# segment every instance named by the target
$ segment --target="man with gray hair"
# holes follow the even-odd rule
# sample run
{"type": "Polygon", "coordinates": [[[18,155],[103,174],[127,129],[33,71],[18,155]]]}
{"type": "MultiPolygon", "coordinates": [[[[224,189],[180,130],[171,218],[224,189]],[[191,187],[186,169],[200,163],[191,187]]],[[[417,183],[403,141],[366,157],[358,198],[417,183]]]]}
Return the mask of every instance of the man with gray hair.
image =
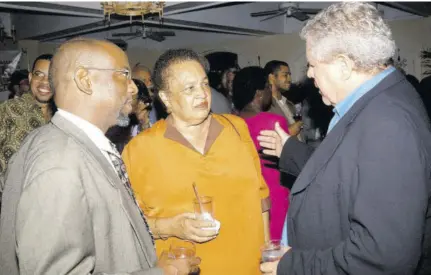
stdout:
{"type": "Polygon", "coordinates": [[[313,78],[325,104],[334,106],[334,115],[330,123],[327,136],[315,150],[289,136],[276,123],[275,130],[262,131],[259,137],[260,145],[267,148],[263,153],[280,157],[280,170],[298,176],[291,190],[291,200],[287,217],[289,246],[279,261],[263,263],[260,268],[264,274],[286,275],[291,274],[361,274],[373,275],[382,274],[430,274],[430,243],[431,213],[430,209],[431,179],[431,131],[421,99],[402,73],[387,63],[395,52],[396,46],[389,27],[383,20],[376,8],[368,3],[356,2],[343,2],[331,5],[308,22],[301,32],[301,36],[306,42],[306,53],[309,64],[308,77],[313,78]]]}

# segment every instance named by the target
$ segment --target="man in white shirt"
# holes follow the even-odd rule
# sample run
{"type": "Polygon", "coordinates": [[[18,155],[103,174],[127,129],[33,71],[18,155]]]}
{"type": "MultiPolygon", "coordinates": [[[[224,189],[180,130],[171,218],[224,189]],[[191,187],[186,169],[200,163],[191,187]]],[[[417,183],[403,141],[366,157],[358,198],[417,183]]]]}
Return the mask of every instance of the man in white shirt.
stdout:
{"type": "Polygon", "coordinates": [[[290,135],[297,136],[300,140],[301,138],[299,134],[302,128],[302,121],[296,121],[294,117],[296,112],[295,105],[282,95],[282,92],[285,92],[289,90],[291,85],[291,74],[290,69],[287,63],[283,61],[273,60],[266,64],[264,69],[267,76],[268,85],[271,90],[273,98],[271,106],[268,112],[279,114],[284,116],[287,120],[289,127],[288,126],[290,135]]]}

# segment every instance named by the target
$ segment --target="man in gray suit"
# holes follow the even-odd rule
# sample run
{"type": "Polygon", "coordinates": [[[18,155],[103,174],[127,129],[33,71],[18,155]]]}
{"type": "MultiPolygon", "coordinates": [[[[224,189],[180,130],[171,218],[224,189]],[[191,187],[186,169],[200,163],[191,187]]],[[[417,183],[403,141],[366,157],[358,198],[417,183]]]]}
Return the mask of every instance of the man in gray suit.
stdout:
{"type": "Polygon", "coordinates": [[[50,70],[50,80],[59,110],[50,123],[32,132],[12,159],[7,172],[0,226],[0,273],[9,275],[28,274],[138,274],[144,275],[167,274],[188,274],[193,261],[166,259],[158,264],[151,235],[145,218],[137,205],[119,154],[106,138],[104,132],[118,121],[126,121],[131,108],[131,99],[137,88],[131,80],[130,68],[127,57],[121,49],[109,42],[93,40],[72,40],[62,45],[54,56],[50,70]]]}

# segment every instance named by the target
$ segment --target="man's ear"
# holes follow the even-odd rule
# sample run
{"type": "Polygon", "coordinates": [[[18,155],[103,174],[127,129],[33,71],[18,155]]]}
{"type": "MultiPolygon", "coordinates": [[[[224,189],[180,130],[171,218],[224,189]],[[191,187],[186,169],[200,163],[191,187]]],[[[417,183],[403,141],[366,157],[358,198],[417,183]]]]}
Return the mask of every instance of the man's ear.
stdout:
{"type": "Polygon", "coordinates": [[[275,79],[275,75],[271,73],[271,74],[268,75],[268,81],[270,85],[274,85],[275,79]]]}
{"type": "Polygon", "coordinates": [[[33,75],[32,72],[29,72],[28,76],[29,84],[30,86],[31,80],[33,75]]]}
{"type": "Polygon", "coordinates": [[[354,63],[348,56],[344,55],[338,55],[335,60],[336,60],[341,71],[342,79],[345,80],[349,79],[351,77],[354,67],[355,64],[354,63]]]}
{"type": "Polygon", "coordinates": [[[88,72],[89,71],[84,68],[78,68],[75,72],[74,79],[75,83],[80,91],[84,92],[86,94],[91,95],[93,91],[92,90],[92,85],[88,72]]]}

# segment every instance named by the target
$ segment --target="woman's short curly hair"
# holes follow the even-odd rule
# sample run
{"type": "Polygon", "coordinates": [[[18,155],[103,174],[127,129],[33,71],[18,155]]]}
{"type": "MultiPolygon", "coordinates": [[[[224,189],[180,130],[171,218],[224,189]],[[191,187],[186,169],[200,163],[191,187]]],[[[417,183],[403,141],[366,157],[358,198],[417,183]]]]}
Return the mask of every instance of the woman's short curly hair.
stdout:
{"type": "Polygon", "coordinates": [[[192,50],[188,49],[169,49],[160,56],[156,62],[154,67],[153,76],[153,84],[157,91],[164,90],[165,92],[168,88],[169,69],[171,65],[181,63],[185,61],[195,61],[199,63],[204,67],[203,61],[201,56],[197,53],[192,50]]]}
{"type": "Polygon", "coordinates": [[[301,38],[307,41],[307,45],[310,57],[319,62],[331,62],[338,54],[344,54],[353,60],[355,64],[356,70],[368,72],[373,70],[377,67],[384,66],[390,58],[395,55],[396,45],[389,27],[384,21],[379,12],[373,5],[362,2],[341,2],[332,5],[317,14],[313,19],[309,20],[301,32],[301,38]]]}
{"type": "Polygon", "coordinates": [[[255,97],[257,90],[261,90],[265,89],[266,82],[265,71],[261,67],[255,66],[250,66],[242,69],[237,73],[233,81],[232,98],[233,103],[236,109],[240,111],[253,101],[255,97]]]}

